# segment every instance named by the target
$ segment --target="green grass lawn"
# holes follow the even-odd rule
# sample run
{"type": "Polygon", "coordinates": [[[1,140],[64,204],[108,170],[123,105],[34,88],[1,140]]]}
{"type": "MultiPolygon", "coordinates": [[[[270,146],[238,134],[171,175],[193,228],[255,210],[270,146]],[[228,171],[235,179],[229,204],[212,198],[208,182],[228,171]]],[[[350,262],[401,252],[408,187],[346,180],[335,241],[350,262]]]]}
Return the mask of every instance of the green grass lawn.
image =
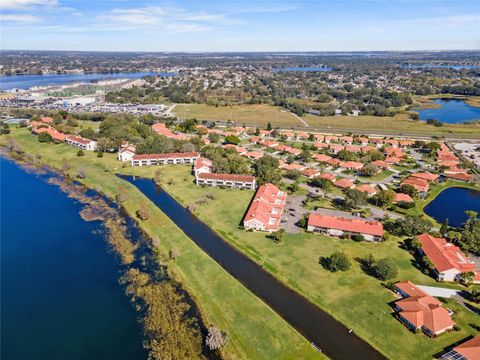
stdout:
{"type": "Polygon", "coordinates": [[[202,104],[178,104],[174,109],[174,113],[180,118],[195,118],[198,120],[227,121],[231,120],[238,123],[250,126],[266,127],[269,122],[274,126],[303,126],[305,125],[290,113],[282,108],[264,104],[254,105],[242,105],[220,106],[216,107],[202,104]]]}
{"type": "MultiPolygon", "coordinates": [[[[81,181],[87,186],[100,191],[111,198],[115,196],[120,185],[127,190],[128,200],[123,204],[129,215],[135,218],[135,213],[141,203],[145,203],[150,210],[151,216],[147,221],[141,222],[140,226],[150,237],[159,239],[158,253],[162,261],[167,261],[169,251],[174,248],[180,250],[180,256],[174,261],[169,261],[167,265],[172,276],[182,283],[197,304],[207,325],[214,324],[227,333],[230,341],[222,352],[225,359],[317,359],[325,357],[311,347],[309,343],[294,329],[272,310],[225,271],[199,248],[164,214],[131,184],[116,177],[113,173],[120,173],[151,176],[155,168],[123,168],[119,162],[115,160],[115,154],[107,154],[102,158],[97,158],[92,151],[81,157],[76,156],[77,149],[61,144],[42,144],[25,129],[13,129],[11,135],[20,142],[26,152],[41,155],[40,161],[55,168],[60,168],[62,159],[66,159],[71,164],[70,175],[74,177],[79,168],[83,168],[87,177],[81,181]]],[[[171,173],[175,183],[185,184],[181,177],[188,175],[189,169],[183,166],[182,173],[171,173]]],[[[0,143],[4,143],[6,136],[1,136],[0,143]]]]}
{"type": "Polygon", "coordinates": [[[384,179],[393,174],[394,174],[394,172],[390,170],[384,170],[371,177],[364,177],[364,179],[375,181],[380,181],[384,179]]]}
{"type": "MultiPolygon", "coordinates": [[[[168,192],[185,205],[193,204],[211,194],[215,197],[204,204],[197,204],[195,212],[199,217],[217,232],[281,280],[330,313],[389,357],[397,359],[427,359],[445,347],[475,332],[469,324],[480,324],[478,317],[463,309],[459,309],[456,320],[460,325],[461,331],[449,333],[433,339],[411,333],[391,315],[391,307],[387,304],[396,298],[383,287],[379,281],[363,273],[356,259],[371,253],[378,257],[391,257],[396,263],[400,272],[397,280],[407,279],[419,284],[430,285],[438,285],[433,279],[425,275],[412,265],[413,257],[407,252],[399,248],[399,238],[392,238],[384,244],[361,243],[318,235],[306,234],[288,234],[282,244],[276,244],[261,233],[253,233],[240,230],[238,226],[253,195],[253,191],[245,191],[194,186],[189,166],[162,167],[162,184],[168,192]],[[337,250],[344,251],[353,261],[352,269],[344,273],[331,273],[323,269],[319,264],[319,257],[328,255],[337,250]]],[[[143,168],[142,173],[147,176],[152,176],[154,168],[143,168]]]]}
{"type": "Polygon", "coordinates": [[[374,132],[382,134],[403,134],[447,136],[454,135],[458,137],[475,138],[480,138],[480,122],[472,124],[446,124],[441,127],[437,127],[428,125],[424,122],[411,120],[406,114],[401,114],[394,117],[382,117],[365,115],[355,117],[351,116],[327,116],[323,117],[306,114],[303,119],[312,127],[317,127],[331,132],[360,131],[367,133],[374,132]]]}

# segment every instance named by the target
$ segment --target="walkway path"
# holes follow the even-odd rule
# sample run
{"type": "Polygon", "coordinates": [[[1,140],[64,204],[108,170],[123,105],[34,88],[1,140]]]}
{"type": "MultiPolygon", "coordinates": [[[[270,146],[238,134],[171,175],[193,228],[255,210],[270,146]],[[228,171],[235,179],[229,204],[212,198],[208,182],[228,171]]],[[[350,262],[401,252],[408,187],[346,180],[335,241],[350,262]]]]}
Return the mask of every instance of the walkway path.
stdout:
{"type": "Polygon", "coordinates": [[[175,103],[173,104],[167,108],[166,112],[165,110],[165,115],[168,116],[175,116],[175,114],[173,114],[173,111],[177,104],[175,103]]]}
{"type": "Polygon", "coordinates": [[[303,119],[297,115],[291,112],[290,113],[290,114],[297,118],[300,121],[307,127],[311,126],[303,119]]]}

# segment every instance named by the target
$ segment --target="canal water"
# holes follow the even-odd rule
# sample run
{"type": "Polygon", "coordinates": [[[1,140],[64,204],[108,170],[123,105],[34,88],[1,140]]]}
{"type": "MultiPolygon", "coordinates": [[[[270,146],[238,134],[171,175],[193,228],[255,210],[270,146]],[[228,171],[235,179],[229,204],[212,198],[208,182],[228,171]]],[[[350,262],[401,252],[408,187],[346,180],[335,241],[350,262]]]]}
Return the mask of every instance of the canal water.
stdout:
{"type": "Polygon", "coordinates": [[[35,75],[22,75],[0,76],[0,90],[27,89],[36,86],[41,86],[62,85],[77,82],[87,82],[103,80],[120,79],[139,79],[148,76],[152,76],[156,75],[166,77],[175,76],[178,74],[171,72],[167,73],[145,72],[121,72],[123,73],[101,74],[57,74],[35,75]]]}
{"type": "Polygon", "coordinates": [[[424,208],[424,212],[442,224],[448,217],[449,225],[459,227],[464,223],[467,218],[465,214],[465,210],[472,210],[480,213],[480,191],[464,188],[452,187],[444,190],[431,202],[424,208]]]}
{"type": "Polygon", "coordinates": [[[148,356],[142,346],[142,335],[136,312],[118,282],[120,266],[114,254],[110,251],[104,238],[98,231],[101,227],[99,222],[84,222],[79,215],[82,205],[69,198],[56,186],[50,185],[46,182],[51,175],[38,175],[27,172],[12,162],[0,157],[1,191],[1,358],[18,360],[89,359],[144,359],[148,356]]]}
{"type": "Polygon", "coordinates": [[[214,260],[261,299],[309,340],[314,343],[328,356],[333,359],[350,360],[368,360],[383,359],[382,355],[358,337],[329,315],[297,293],[284,285],[254,262],[230,245],[197,218],[188,212],[185,208],[159,187],[152,180],[137,178],[130,176],[120,176],[129,181],[141,191],[154,203],[188,236],[214,260]]]}
{"type": "Polygon", "coordinates": [[[454,124],[480,120],[480,107],[475,107],[468,104],[465,101],[456,99],[437,99],[433,101],[436,104],[441,105],[441,107],[437,108],[418,110],[417,111],[421,120],[436,119],[444,123],[454,124]]]}

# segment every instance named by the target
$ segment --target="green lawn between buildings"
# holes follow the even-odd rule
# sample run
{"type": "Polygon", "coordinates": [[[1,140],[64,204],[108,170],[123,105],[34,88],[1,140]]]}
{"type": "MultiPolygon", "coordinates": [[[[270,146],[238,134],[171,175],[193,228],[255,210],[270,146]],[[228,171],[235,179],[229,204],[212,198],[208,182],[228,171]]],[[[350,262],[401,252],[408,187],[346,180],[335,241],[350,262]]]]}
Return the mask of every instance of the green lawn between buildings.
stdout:
{"type": "MultiPolygon", "coordinates": [[[[428,359],[445,347],[476,332],[469,324],[480,324],[478,317],[450,300],[447,305],[457,311],[455,320],[461,326],[461,331],[445,334],[436,339],[430,339],[423,335],[414,335],[392,317],[389,302],[395,300],[393,294],[386,290],[379,281],[363,273],[355,260],[351,271],[333,274],[323,269],[319,264],[319,257],[328,255],[337,250],[345,251],[351,259],[365,256],[368,252],[380,257],[388,256],[394,259],[400,271],[398,280],[408,279],[416,283],[427,285],[453,287],[458,285],[439,284],[415,268],[412,264],[413,258],[398,246],[400,239],[394,238],[382,244],[357,243],[352,241],[303,233],[298,235],[288,234],[282,244],[276,244],[261,233],[253,233],[240,230],[238,226],[253,195],[253,191],[197,187],[193,183],[190,166],[162,167],[162,186],[179,201],[185,205],[195,204],[195,213],[205,222],[224,238],[248,255],[281,280],[327,311],[389,357],[397,359],[428,359]],[[206,199],[206,194],[213,194],[215,199],[199,205],[197,200],[206,199]]],[[[157,167],[140,169],[143,175],[151,177],[157,167]]]]}
{"type": "MultiPolygon", "coordinates": [[[[124,205],[130,216],[135,217],[135,213],[141,203],[146,203],[151,213],[150,219],[140,224],[150,237],[156,236],[160,240],[158,250],[161,258],[166,259],[169,251],[173,248],[179,249],[181,255],[173,262],[168,263],[171,274],[182,283],[197,303],[207,324],[214,324],[228,333],[229,341],[222,354],[227,359],[321,359],[326,357],[312,348],[308,342],[294,329],[266,305],[226,272],[199,248],[164,214],[133,186],[115,176],[115,172],[130,174],[145,175],[144,169],[130,168],[123,169],[113,154],[107,154],[102,158],[97,158],[95,153],[88,152],[82,157],[76,156],[77,149],[61,144],[42,144],[25,129],[12,129],[11,136],[20,141],[25,152],[42,155],[40,161],[55,168],[60,168],[62,159],[66,158],[72,167],[69,173],[74,177],[79,167],[85,169],[86,177],[82,182],[87,186],[102,192],[110,197],[114,197],[120,184],[128,190],[128,200],[124,205]]],[[[5,143],[5,136],[1,136],[0,143],[5,143]]]]}

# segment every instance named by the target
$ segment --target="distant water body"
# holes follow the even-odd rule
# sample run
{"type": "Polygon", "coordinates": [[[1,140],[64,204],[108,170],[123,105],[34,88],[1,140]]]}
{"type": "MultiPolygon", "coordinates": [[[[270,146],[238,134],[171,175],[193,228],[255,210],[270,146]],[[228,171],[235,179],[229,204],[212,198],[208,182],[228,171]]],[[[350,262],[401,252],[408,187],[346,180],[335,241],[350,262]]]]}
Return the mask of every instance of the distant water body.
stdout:
{"type": "Polygon", "coordinates": [[[35,175],[26,172],[14,163],[0,157],[1,177],[1,331],[1,358],[18,360],[103,359],[129,360],[147,358],[146,353],[142,346],[142,336],[136,313],[118,282],[120,266],[101,235],[93,232],[99,229],[99,222],[84,222],[79,215],[82,206],[65,195],[58,187],[47,184],[48,175],[35,175]]]}
{"type": "Polygon", "coordinates": [[[442,106],[437,108],[418,110],[419,116],[421,120],[436,119],[444,123],[454,124],[480,120],[480,107],[475,107],[468,104],[465,101],[456,99],[437,99],[432,102],[442,106]]]}
{"type": "Polygon", "coordinates": [[[472,210],[480,213],[480,191],[471,189],[452,187],[444,190],[431,202],[425,207],[425,213],[432,217],[436,220],[441,223],[448,219],[451,226],[459,227],[466,221],[467,217],[465,213],[466,210],[472,210]]]}
{"type": "Polygon", "coordinates": [[[41,86],[62,85],[77,82],[86,82],[116,79],[139,79],[148,76],[155,76],[155,75],[167,77],[176,76],[178,73],[170,72],[161,73],[153,72],[125,72],[121,73],[101,74],[57,74],[35,75],[22,75],[0,76],[0,89],[1,91],[16,89],[28,89],[35,86],[41,86]]]}
{"type": "Polygon", "coordinates": [[[451,65],[431,64],[426,64],[416,65],[410,64],[405,66],[406,68],[411,69],[441,69],[441,68],[458,70],[471,69],[480,69],[480,66],[476,65],[451,65]]]}
{"type": "Polygon", "coordinates": [[[274,68],[273,67],[272,72],[325,72],[333,70],[331,69],[333,68],[325,67],[286,67],[284,68],[274,68]]]}

